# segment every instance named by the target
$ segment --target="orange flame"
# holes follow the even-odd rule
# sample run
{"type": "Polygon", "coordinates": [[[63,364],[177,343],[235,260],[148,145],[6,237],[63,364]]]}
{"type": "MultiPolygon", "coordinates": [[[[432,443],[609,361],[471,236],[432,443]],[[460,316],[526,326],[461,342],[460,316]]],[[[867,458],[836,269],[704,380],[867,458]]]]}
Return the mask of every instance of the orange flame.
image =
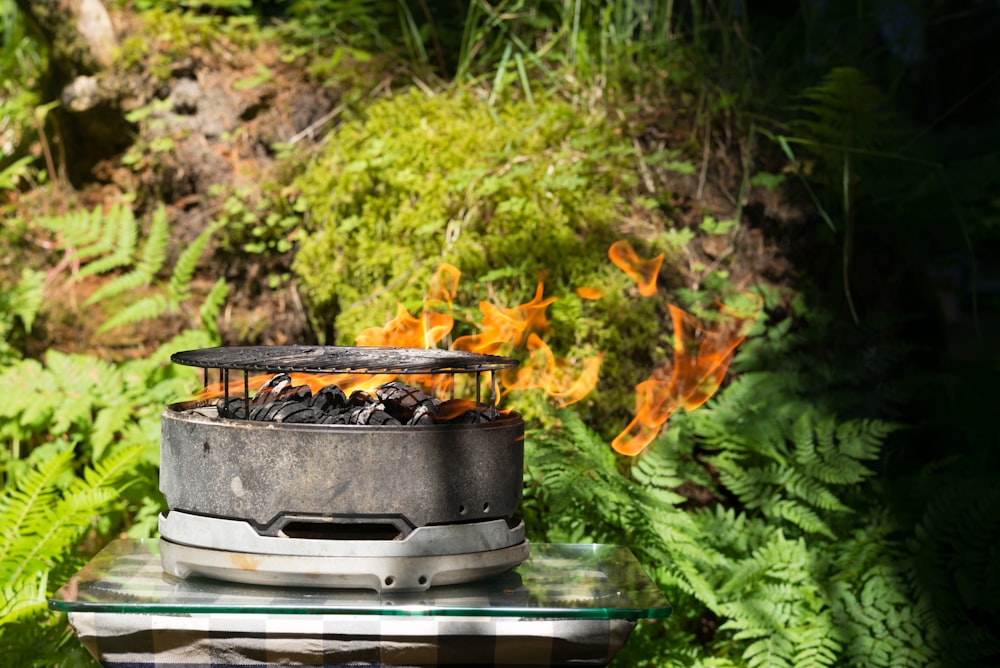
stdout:
{"type": "Polygon", "coordinates": [[[574,378],[569,364],[564,360],[557,360],[551,349],[538,335],[550,329],[545,311],[555,301],[553,297],[543,298],[544,286],[539,281],[534,298],[527,303],[508,309],[501,308],[487,302],[481,302],[480,307],[483,317],[480,334],[461,337],[454,342],[455,349],[488,354],[497,354],[516,347],[526,348],[529,359],[518,368],[505,371],[501,376],[505,393],[516,390],[542,389],[563,406],[579,401],[591,391],[596,384],[603,355],[598,355],[584,362],[582,372],[574,378]]]}
{"type": "Polygon", "coordinates": [[[630,424],[612,442],[613,449],[621,454],[633,456],[641,452],[656,436],[669,417],[680,408],[690,411],[701,405],[711,397],[721,384],[732,360],[734,350],[744,339],[756,317],[740,315],[725,306],[721,307],[720,318],[714,325],[706,327],[694,316],[672,305],[668,305],[674,328],[674,343],[673,362],[669,377],[665,380],[654,375],[636,387],[636,415],[630,424]]]}
{"type": "Polygon", "coordinates": [[[585,286],[582,286],[575,289],[575,293],[582,299],[594,301],[602,299],[606,293],[602,288],[585,286]]]}
{"type": "MultiPolygon", "coordinates": [[[[526,348],[529,359],[520,367],[501,374],[505,394],[516,389],[544,389],[561,405],[572,404],[587,395],[596,384],[603,354],[582,362],[582,371],[575,376],[567,360],[558,360],[539,335],[550,329],[545,310],[555,301],[554,297],[544,298],[544,284],[539,281],[534,297],[526,303],[510,308],[501,307],[485,301],[479,305],[483,316],[478,334],[460,337],[452,345],[452,349],[487,354],[509,354],[516,348],[526,348]]],[[[421,316],[417,318],[398,302],[396,316],[384,325],[365,329],[356,338],[356,344],[361,346],[427,348],[433,347],[451,334],[455,319],[450,313],[461,272],[452,265],[445,263],[436,271],[424,300],[421,316]]],[[[390,375],[292,373],[292,386],[307,385],[314,392],[329,384],[336,384],[348,395],[356,389],[371,390],[395,377],[390,375]]],[[[452,391],[455,378],[451,376],[407,375],[403,381],[434,393],[442,399],[452,391]]],[[[223,395],[225,388],[220,382],[203,389],[195,398],[205,400],[223,395]]],[[[247,388],[257,393],[272,375],[260,374],[248,378],[247,388]]],[[[229,383],[229,395],[242,397],[245,383],[240,379],[229,383]]]]}
{"type": "Polygon", "coordinates": [[[647,297],[657,293],[656,281],[664,257],[662,253],[652,259],[646,260],[640,259],[630,244],[624,240],[619,240],[612,244],[608,252],[609,257],[615,265],[621,269],[631,278],[636,281],[640,295],[647,297]]]}
{"type": "Polygon", "coordinates": [[[461,271],[456,267],[448,263],[443,263],[436,271],[432,278],[430,287],[425,300],[427,302],[444,302],[451,308],[453,298],[457,292],[458,284],[461,275],[461,271]]]}
{"type": "Polygon", "coordinates": [[[424,348],[431,348],[450,334],[454,323],[453,315],[432,309],[430,305],[445,304],[449,312],[461,273],[455,266],[444,262],[437,270],[431,281],[431,285],[425,298],[420,318],[414,317],[401,303],[397,303],[397,316],[381,327],[373,327],[363,330],[356,338],[356,344],[362,346],[424,348]]]}
{"type": "Polygon", "coordinates": [[[603,352],[585,361],[583,370],[574,378],[572,374],[573,370],[566,360],[557,360],[549,346],[536,333],[530,333],[526,344],[530,361],[518,368],[505,371],[502,375],[505,392],[519,390],[542,389],[562,407],[582,400],[596,385],[603,356],[603,352]]]}
{"type": "MultiPolygon", "coordinates": [[[[395,376],[388,374],[333,374],[294,372],[289,374],[292,386],[306,385],[314,394],[327,385],[336,384],[348,395],[357,390],[372,390],[383,383],[393,380],[395,376]]],[[[245,388],[256,394],[275,374],[263,373],[249,376],[245,385],[241,373],[239,379],[230,381],[228,385],[228,394],[233,397],[243,397],[245,388]]],[[[192,398],[196,401],[206,401],[226,395],[226,384],[218,382],[207,385],[192,398]]]]}

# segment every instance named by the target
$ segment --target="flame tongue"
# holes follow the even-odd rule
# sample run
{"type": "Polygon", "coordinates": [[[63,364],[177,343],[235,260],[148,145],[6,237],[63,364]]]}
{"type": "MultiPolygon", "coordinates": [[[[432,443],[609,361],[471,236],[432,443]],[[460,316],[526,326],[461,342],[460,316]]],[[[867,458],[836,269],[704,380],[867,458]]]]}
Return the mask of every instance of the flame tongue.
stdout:
{"type": "Polygon", "coordinates": [[[647,260],[640,259],[628,241],[621,240],[614,243],[609,249],[608,254],[613,263],[623,271],[637,283],[640,295],[647,297],[655,295],[657,291],[656,283],[660,268],[664,258],[662,253],[651,259],[647,260]]]}
{"type": "Polygon", "coordinates": [[[501,375],[505,393],[517,390],[542,389],[560,405],[565,406],[579,401],[591,391],[596,384],[603,355],[599,354],[585,361],[582,370],[574,378],[574,371],[566,360],[558,359],[540,335],[550,328],[545,311],[555,301],[554,297],[544,298],[544,285],[539,281],[534,298],[527,303],[508,309],[501,308],[487,302],[481,302],[480,307],[483,317],[480,334],[461,337],[454,342],[454,348],[471,352],[494,354],[513,347],[524,347],[529,357],[519,368],[506,370],[501,375]]]}
{"type": "MultiPolygon", "coordinates": [[[[516,372],[503,374],[504,392],[538,388],[547,392],[562,406],[581,400],[595,386],[603,355],[597,355],[583,362],[582,371],[576,375],[566,360],[558,359],[540,336],[550,328],[545,310],[556,301],[554,297],[544,297],[544,284],[539,282],[534,296],[529,302],[508,308],[484,301],[479,304],[482,315],[479,333],[458,338],[452,345],[453,349],[482,354],[510,353],[519,347],[527,350],[528,358],[516,372]]],[[[452,301],[457,291],[460,272],[454,265],[444,264],[436,272],[424,300],[420,317],[413,316],[401,303],[397,303],[396,316],[384,325],[365,329],[356,338],[356,345],[377,347],[430,348],[447,338],[453,329],[452,301]]],[[[371,391],[396,377],[389,375],[287,373],[291,386],[307,386],[314,394],[329,385],[337,385],[347,394],[360,390],[371,391]]],[[[438,374],[405,375],[405,382],[443,399],[453,394],[457,376],[438,374]]],[[[250,391],[260,391],[272,377],[269,373],[250,377],[248,384],[250,391]]],[[[225,389],[220,383],[207,387],[197,395],[198,400],[221,396],[225,389]]],[[[228,393],[232,396],[242,396],[245,387],[242,379],[229,384],[228,393]]],[[[469,409],[462,404],[456,404],[466,413],[469,409]]]]}
{"type": "MultiPolygon", "coordinates": [[[[630,424],[613,440],[612,447],[621,454],[636,455],[652,441],[671,415],[680,409],[693,410],[709,399],[720,386],[732,360],[735,348],[742,342],[756,317],[744,315],[723,306],[715,322],[707,325],[683,309],[668,305],[674,331],[673,363],[657,370],[635,388],[636,414],[630,424]]],[[[478,305],[482,315],[478,333],[457,338],[451,348],[481,354],[511,354],[514,349],[524,349],[528,356],[518,369],[507,369],[500,374],[504,394],[515,390],[542,389],[562,407],[581,400],[595,387],[603,359],[603,352],[575,363],[557,358],[542,336],[549,328],[546,310],[556,299],[544,296],[544,285],[539,281],[533,299],[523,304],[508,308],[484,301],[478,305]]],[[[355,340],[358,345],[380,347],[431,348],[450,336],[455,321],[451,309],[461,273],[454,265],[442,264],[433,277],[418,318],[398,302],[396,316],[383,326],[364,329],[355,340]]],[[[251,376],[245,384],[252,392],[305,385],[315,394],[330,385],[336,385],[349,395],[358,390],[370,392],[396,378],[390,375],[292,373],[275,382],[276,387],[261,390],[272,376],[267,374],[251,376]]],[[[663,255],[647,260],[640,259],[627,241],[618,241],[607,251],[611,260],[635,281],[642,296],[654,295],[663,255]]],[[[441,400],[454,395],[456,375],[407,375],[404,381],[441,400]]],[[[444,413],[451,419],[453,413],[475,420],[477,411],[496,410],[471,401],[449,399],[442,404],[444,413]]],[[[576,292],[582,299],[600,299],[603,295],[601,288],[579,287],[576,292]]],[[[222,384],[206,387],[196,398],[204,400],[224,394],[222,384]]],[[[241,397],[245,386],[242,380],[229,383],[228,394],[241,397]]]]}
{"type": "Polygon", "coordinates": [[[668,305],[674,328],[674,343],[673,362],[668,379],[652,377],[636,386],[636,414],[631,423],[612,441],[612,447],[621,454],[633,456],[642,451],[656,436],[669,417],[680,408],[690,411],[700,406],[712,396],[721,384],[731,362],[735,348],[743,341],[755,317],[744,317],[723,306],[718,321],[707,328],[694,316],[672,305],[668,305]]]}

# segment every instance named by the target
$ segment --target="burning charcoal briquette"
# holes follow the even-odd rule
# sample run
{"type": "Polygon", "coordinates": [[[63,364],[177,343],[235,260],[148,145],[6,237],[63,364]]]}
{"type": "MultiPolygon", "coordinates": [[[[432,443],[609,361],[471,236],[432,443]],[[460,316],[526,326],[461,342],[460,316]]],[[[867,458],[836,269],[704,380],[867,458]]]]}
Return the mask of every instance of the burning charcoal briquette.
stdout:
{"type": "Polygon", "coordinates": [[[350,416],[352,411],[358,409],[348,408],[342,408],[324,412],[323,412],[317,420],[317,424],[322,424],[339,425],[350,424],[350,416]]]}
{"type": "Polygon", "coordinates": [[[225,418],[241,418],[245,419],[247,416],[247,402],[241,397],[232,398],[226,403],[224,399],[219,399],[216,405],[220,417],[225,418]]]}
{"type": "Polygon", "coordinates": [[[291,377],[286,373],[280,373],[271,377],[260,389],[251,401],[256,404],[270,403],[277,399],[281,398],[282,393],[291,387],[291,377]]]}
{"type": "Polygon", "coordinates": [[[411,416],[406,423],[408,425],[416,425],[435,424],[435,417],[433,412],[427,405],[421,405],[416,408],[411,416]]]}
{"type": "Polygon", "coordinates": [[[355,408],[351,410],[348,418],[350,424],[367,425],[379,425],[384,426],[401,424],[398,420],[384,410],[381,404],[368,404],[370,405],[355,408]]]}
{"type": "Polygon", "coordinates": [[[441,402],[418,389],[398,381],[390,381],[379,386],[375,391],[375,395],[384,405],[386,411],[402,422],[409,422],[416,410],[422,406],[432,410],[441,402]]]}
{"type": "Polygon", "coordinates": [[[323,412],[314,407],[302,404],[298,404],[295,409],[291,409],[283,415],[283,422],[289,423],[308,424],[318,424],[324,416],[323,412]]]}
{"type": "Polygon", "coordinates": [[[358,389],[351,393],[348,402],[350,406],[357,407],[364,407],[377,402],[377,398],[367,391],[358,389]]]}
{"type": "Polygon", "coordinates": [[[330,413],[348,406],[348,399],[342,390],[337,385],[329,385],[324,387],[314,394],[309,403],[314,407],[325,413],[330,413]]]}
{"type": "Polygon", "coordinates": [[[318,417],[317,411],[311,407],[299,401],[288,401],[275,404],[275,410],[269,412],[269,420],[274,422],[305,423],[313,421],[318,417]]]}

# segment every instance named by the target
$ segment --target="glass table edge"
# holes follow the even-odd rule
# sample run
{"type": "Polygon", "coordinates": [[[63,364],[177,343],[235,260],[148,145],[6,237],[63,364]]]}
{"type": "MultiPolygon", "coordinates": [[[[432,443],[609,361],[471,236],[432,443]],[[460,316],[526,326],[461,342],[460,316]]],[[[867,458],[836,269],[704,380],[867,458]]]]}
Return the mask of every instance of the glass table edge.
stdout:
{"type": "MultiPolygon", "coordinates": [[[[626,546],[603,544],[535,544],[537,548],[572,548],[586,550],[622,550],[639,567],[653,597],[660,599],[653,605],[639,605],[569,608],[571,607],[513,605],[509,607],[484,608],[480,606],[450,604],[446,606],[417,604],[385,606],[366,604],[352,605],[348,603],[335,605],[303,603],[231,604],[187,602],[115,601],[90,601],[70,600],[58,597],[69,586],[69,582],[47,598],[49,610],[68,613],[81,612],[96,613],[185,615],[190,614],[249,614],[358,615],[412,617],[474,617],[554,619],[623,620],[631,621],[665,619],[672,615],[673,608],[642,568],[634,554],[626,546]]],[[[112,551],[114,546],[129,543],[143,547],[158,544],[158,540],[154,538],[131,541],[119,539],[111,542],[72,578],[70,582],[83,573],[99,558],[112,551]]]]}
{"type": "Polygon", "coordinates": [[[90,603],[72,602],[48,598],[49,610],[68,613],[158,614],[173,615],[209,614],[279,614],[324,616],[357,615],[412,617],[477,617],[541,619],[616,620],[632,621],[666,619],[672,615],[672,606],[637,609],[577,609],[538,607],[526,608],[502,608],[486,609],[474,607],[420,608],[395,607],[390,608],[340,606],[335,608],[276,606],[246,606],[190,605],[90,603]]]}

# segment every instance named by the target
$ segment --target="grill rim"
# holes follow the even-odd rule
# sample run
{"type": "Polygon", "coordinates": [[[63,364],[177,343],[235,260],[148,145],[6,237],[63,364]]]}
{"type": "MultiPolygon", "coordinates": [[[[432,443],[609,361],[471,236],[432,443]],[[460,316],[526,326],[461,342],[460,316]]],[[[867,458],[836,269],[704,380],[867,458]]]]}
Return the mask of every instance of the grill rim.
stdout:
{"type": "Polygon", "coordinates": [[[516,368],[520,362],[514,358],[463,351],[395,347],[347,346],[263,345],[259,346],[223,346],[174,352],[170,358],[173,363],[207,369],[249,371],[271,373],[319,373],[342,374],[395,374],[404,375],[427,374],[473,373],[516,368]]]}

